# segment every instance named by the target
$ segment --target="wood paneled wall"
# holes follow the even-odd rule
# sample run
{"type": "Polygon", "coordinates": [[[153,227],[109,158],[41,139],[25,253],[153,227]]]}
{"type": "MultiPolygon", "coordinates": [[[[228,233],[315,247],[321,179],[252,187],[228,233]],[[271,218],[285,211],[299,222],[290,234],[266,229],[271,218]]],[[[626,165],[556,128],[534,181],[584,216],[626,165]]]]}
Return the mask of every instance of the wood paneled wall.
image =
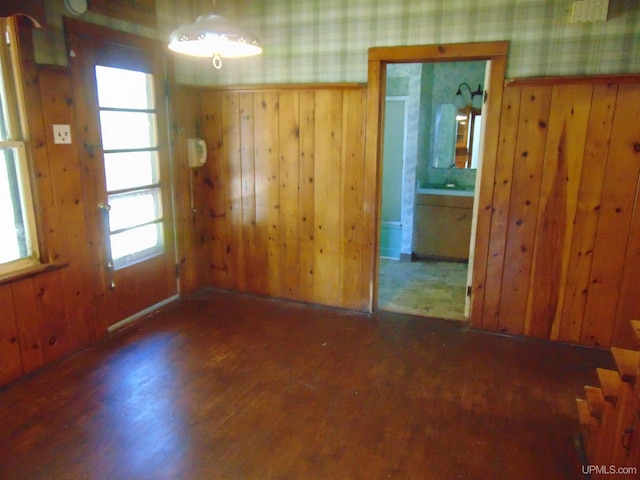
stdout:
{"type": "MultiPolygon", "coordinates": [[[[43,257],[47,267],[16,279],[0,281],[0,386],[55,360],[77,351],[106,335],[106,325],[102,325],[94,308],[97,303],[93,287],[100,279],[100,271],[96,270],[89,251],[82,170],[76,144],[62,145],[53,143],[51,124],[72,124],[72,138],[76,140],[74,98],[68,69],[60,67],[36,67],[31,60],[26,66],[24,78],[32,153],[31,158],[34,168],[35,191],[40,209],[39,215],[43,257]]],[[[174,172],[177,231],[182,293],[187,294],[205,286],[198,277],[193,238],[194,230],[189,201],[189,169],[185,158],[186,138],[194,136],[198,109],[198,93],[188,88],[173,89],[175,109],[172,113],[173,143],[175,166],[174,172]]]]}
{"type": "Polygon", "coordinates": [[[201,92],[199,134],[208,141],[209,163],[193,171],[198,257],[206,285],[340,307],[366,309],[369,301],[361,296],[363,278],[360,274],[363,262],[364,129],[365,91],[362,86],[342,86],[307,88],[290,87],[247,90],[209,90],[201,92]]]}
{"type": "Polygon", "coordinates": [[[0,384],[6,383],[87,345],[105,333],[95,324],[90,280],[96,272],[91,272],[87,246],[81,171],[75,146],[54,144],[52,132],[47,127],[53,124],[73,124],[74,114],[69,75],[65,69],[46,67],[37,69],[32,64],[24,72],[28,100],[27,105],[31,139],[35,184],[40,213],[40,229],[46,248],[42,254],[50,263],[48,269],[13,281],[0,283],[0,384]]]}
{"type": "Polygon", "coordinates": [[[640,77],[513,82],[505,88],[492,205],[479,207],[492,212],[486,263],[486,276],[474,279],[473,324],[479,328],[594,346],[632,346],[634,339],[627,321],[640,315],[640,183],[640,77]]]}
{"type": "MultiPolygon", "coordinates": [[[[475,244],[485,245],[482,272],[474,278],[472,322],[477,328],[593,346],[631,346],[634,341],[626,322],[640,315],[640,283],[640,218],[637,193],[640,170],[640,120],[632,105],[638,105],[640,79],[625,77],[618,83],[613,78],[511,82],[504,94],[495,173],[488,197],[492,202],[480,207],[480,214],[490,214],[488,233],[475,244]]],[[[317,89],[202,90],[199,134],[209,141],[209,164],[194,171],[195,221],[200,284],[349,308],[367,309],[369,277],[367,247],[377,235],[364,211],[363,193],[368,172],[362,162],[365,97],[362,89],[317,89]]]]}
{"type": "MultiPolygon", "coordinates": [[[[183,294],[209,286],[361,310],[368,309],[373,221],[365,211],[365,182],[373,176],[364,163],[365,89],[359,85],[209,90],[183,87],[171,89],[175,195],[181,288],[183,294]],[[185,156],[187,138],[197,135],[208,140],[209,161],[203,168],[188,168],[185,156]]],[[[505,90],[494,179],[486,205],[480,205],[480,214],[490,214],[488,235],[477,240],[487,246],[481,275],[474,279],[472,323],[479,328],[587,345],[633,346],[628,319],[640,317],[640,114],[640,77],[509,83],[505,90]]],[[[105,326],[97,323],[91,284],[96,282],[87,242],[82,172],[75,145],[54,145],[49,125],[57,123],[74,125],[74,98],[66,68],[36,67],[28,58],[24,78],[44,256],[53,268],[0,284],[0,385],[81,348],[106,335],[105,326]]]]}
{"type": "Polygon", "coordinates": [[[176,217],[176,240],[178,255],[179,279],[179,291],[181,295],[188,295],[207,285],[199,263],[197,255],[202,253],[201,245],[196,236],[196,216],[194,210],[195,202],[193,185],[194,177],[194,170],[188,166],[186,155],[187,149],[187,139],[196,137],[196,130],[200,113],[200,91],[195,88],[182,86],[178,87],[172,86],[170,96],[170,111],[172,136],[171,140],[172,158],[172,167],[174,190],[174,210],[176,217]]]}
{"type": "MultiPolygon", "coordinates": [[[[21,22],[17,47],[21,57],[23,87],[25,94],[34,195],[37,206],[42,268],[31,270],[18,277],[0,278],[0,385],[5,384],[46,364],[79,350],[106,335],[106,328],[96,310],[101,290],[93,287],[101,282],[101,273],[92,258],[88,242],[88,229],[84,191],[83,167],[78,154],[78,126],[76,122],[75,98],[68,69],[63,67],[37,66],[35,62],[30,24],[21,22]],[[54,123],[71,125],[73,143],[68,145],[54,144],[51,127],[54,123]]],[[[179,263],[181,292],[187,294],[205,286],[198,276],[193,237],[195,231],[189,203],[189,172],[185,156],[187,138],[195,135],[199,96],[197,90],[171,87],[172,144],[174,161],[173,174],[179,263]]]]}

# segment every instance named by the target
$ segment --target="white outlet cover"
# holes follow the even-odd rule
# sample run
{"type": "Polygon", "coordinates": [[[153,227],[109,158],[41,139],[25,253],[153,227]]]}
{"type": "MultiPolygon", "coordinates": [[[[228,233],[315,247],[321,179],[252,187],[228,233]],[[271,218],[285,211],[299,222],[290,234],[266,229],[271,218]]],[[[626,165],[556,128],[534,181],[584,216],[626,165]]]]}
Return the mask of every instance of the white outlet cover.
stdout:
{"type": "Polygon", "coordinates": [[[53,124],[53,128],[54,142],[56,144],[72,144],[71,133],[71,129],[70,125],[60,124],[53,124]]]}

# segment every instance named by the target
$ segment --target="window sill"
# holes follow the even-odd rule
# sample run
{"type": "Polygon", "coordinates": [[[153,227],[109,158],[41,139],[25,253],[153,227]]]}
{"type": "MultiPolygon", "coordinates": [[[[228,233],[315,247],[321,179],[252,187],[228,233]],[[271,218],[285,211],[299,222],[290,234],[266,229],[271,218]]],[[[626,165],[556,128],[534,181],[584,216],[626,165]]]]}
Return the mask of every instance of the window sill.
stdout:
{"type": "Polygon", "coordinates": [[[66,260],[59,260],[54,262],[36,265],[6,273],[0,275],[0,285],[7,284],[42,273],[66,267],[70,263],[66,260]]]}

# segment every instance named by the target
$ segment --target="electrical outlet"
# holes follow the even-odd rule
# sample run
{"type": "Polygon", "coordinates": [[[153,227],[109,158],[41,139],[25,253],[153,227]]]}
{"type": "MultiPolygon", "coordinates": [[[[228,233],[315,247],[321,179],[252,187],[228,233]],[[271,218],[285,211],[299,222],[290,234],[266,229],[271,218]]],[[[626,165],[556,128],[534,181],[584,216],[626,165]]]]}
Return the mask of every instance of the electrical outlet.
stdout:
{"type": "Polygon", "coordinates": [[[53,124],[53,128],[54,142],[56,144],[72,144],[71,136],[71,132],[70,125],[57,124],[53,124]]]}

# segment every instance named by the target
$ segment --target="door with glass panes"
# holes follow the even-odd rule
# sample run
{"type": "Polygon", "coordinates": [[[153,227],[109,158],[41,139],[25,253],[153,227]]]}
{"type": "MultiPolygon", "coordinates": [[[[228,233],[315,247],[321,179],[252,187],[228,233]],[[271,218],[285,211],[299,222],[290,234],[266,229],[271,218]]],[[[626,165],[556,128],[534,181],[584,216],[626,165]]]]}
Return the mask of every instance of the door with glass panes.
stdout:
{"type": "Polygon", "coordinates": [[[177,293],[177,286],[168,142],[163,55],[154,48],[146,47],[147,40],[118,33],[117,44],[68,32],[73,88],[79,125],[80,154],[85,182],[85,200],[97,275],[94,288],[100,321],[108,328],[173,298],[177,293]],[[132,37],[135,45],[124,45],[132,37]]]}

